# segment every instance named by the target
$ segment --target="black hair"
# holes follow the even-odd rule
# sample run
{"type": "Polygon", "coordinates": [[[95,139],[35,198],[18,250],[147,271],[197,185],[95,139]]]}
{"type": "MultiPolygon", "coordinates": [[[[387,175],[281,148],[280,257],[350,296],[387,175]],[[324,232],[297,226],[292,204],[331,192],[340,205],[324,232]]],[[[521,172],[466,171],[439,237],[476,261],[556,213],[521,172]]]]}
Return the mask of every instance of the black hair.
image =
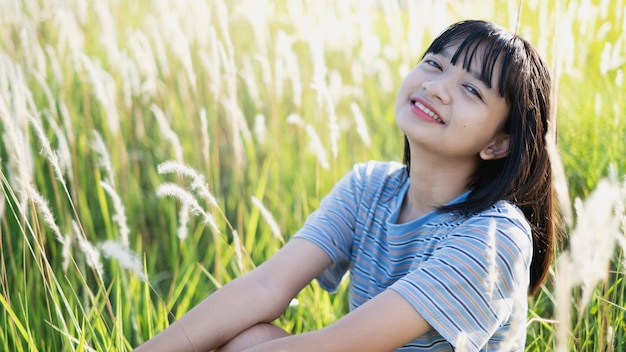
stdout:
{"type": "MultiPolygon", "coordinates": [[[[552,181],[551,167],[546,144],[550,119],[550,98],[551,80],[548,68],[537,52],[528,41],[492,23],[478,20],[469,20],[456,23],[447,28],[433,41],[424,54],[437,54],[452,46],[456,49],[450,61],[455,65],[462,58],[462,67],[469,71],[470,67],[478,67],[479,78],[506,100],[509,110],[502,132],[509,134],[509,149],[506,157],[495,160],[481,160],[468,185],[471,191],[465,202],[453,205],[438,207],[440,211],[470,214],[484,211],[499,200],[507,200],[519,207],[531,225],[533,236],[533,256],[531,266],[529,294],[535,293],[547,276],[554,254],[556,226],[556,204],[552,181]],[[479,52],[482,65],[472,66],[479,52]],[[495,73],[499,81],[493,83],[495,73]]],[[[408,141],[405,135],[404,161],[408,173],[410,167],[410,151],[408,141]]]]}

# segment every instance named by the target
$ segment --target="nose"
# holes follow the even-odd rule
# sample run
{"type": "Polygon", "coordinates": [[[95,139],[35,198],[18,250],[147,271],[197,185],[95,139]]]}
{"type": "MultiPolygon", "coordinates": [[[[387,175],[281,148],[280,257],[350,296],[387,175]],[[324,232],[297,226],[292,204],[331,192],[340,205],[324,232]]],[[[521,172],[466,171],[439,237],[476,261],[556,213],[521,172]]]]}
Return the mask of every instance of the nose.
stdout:
{"type": "Polygon", "coordinates": [[[423,82],[422,87],[428,94],[430,96],[439,100],[444,104],[450,103],[451,97],[449,91],[449,85],[445,78],[440,77],[440,78],[433,79],[423,82]]]}

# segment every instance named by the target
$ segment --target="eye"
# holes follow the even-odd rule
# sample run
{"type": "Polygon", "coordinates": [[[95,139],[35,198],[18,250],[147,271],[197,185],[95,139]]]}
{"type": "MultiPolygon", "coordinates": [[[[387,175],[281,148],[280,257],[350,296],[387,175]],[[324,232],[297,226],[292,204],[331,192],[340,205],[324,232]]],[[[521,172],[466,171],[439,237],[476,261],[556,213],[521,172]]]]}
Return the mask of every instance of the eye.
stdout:
{"type": "Polygon", "coordinates": [[[479,90],[474,87],[470,85],[464,85],[464,88],[471,94],[481,99],[482,99],[482,96],[479,90]]]}
{"type": "Polygon", "coordinates": [[[426,59],[422,61],[427,65],[437,69],[440,70],[442,69],[441,65],[436,61],[432,59],[426,59]]]}

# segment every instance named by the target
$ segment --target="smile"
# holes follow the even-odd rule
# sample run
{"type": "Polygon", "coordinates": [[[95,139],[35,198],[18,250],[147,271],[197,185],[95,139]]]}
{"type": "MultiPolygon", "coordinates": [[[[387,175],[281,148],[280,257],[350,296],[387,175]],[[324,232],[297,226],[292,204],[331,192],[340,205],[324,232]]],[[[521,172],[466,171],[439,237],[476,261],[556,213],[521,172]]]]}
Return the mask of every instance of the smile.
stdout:
{"type": "Polygon", "coordinates": [[[434,112],[424,105],[418,101],[412,101],[412,104],[416,107],[434,120],[440,123],[441,124],[445,124],[443,120],[434,112]]]}

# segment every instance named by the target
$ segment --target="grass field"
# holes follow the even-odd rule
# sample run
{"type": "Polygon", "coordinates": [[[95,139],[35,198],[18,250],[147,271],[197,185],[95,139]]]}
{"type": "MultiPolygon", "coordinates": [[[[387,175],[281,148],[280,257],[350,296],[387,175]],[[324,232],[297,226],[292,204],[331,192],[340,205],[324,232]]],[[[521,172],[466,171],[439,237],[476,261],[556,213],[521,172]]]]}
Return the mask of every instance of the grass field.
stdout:
{"type": "MultiPolygon", "coordinates": [[[[626,61],[626,13],[624,0],[522,1],[408,1],[264,1],[20,0],[0,2],[0,247],[0,351],[127,351],[161,330],[219,286],[254,267],[277,250],[298,229],[338,179],[358,161],[402,159],[402,135],[394,123],[393,102],[402,76],[417,62],[426,44],[448,24],[464,18],[483,18],[517,30],[535,45],[553,68],[560,156],[565,177],[559,181],[568,234],[552,275],[539,294],[529,300],[527,351],[622,351],[626,349],[625,219],[626,115],[624,76],[626,61]]],[[[295,333],[320,328],[347,312],[345,288],[330,296],[314,283],[303,290],[277,323],[295,333]]]]}

